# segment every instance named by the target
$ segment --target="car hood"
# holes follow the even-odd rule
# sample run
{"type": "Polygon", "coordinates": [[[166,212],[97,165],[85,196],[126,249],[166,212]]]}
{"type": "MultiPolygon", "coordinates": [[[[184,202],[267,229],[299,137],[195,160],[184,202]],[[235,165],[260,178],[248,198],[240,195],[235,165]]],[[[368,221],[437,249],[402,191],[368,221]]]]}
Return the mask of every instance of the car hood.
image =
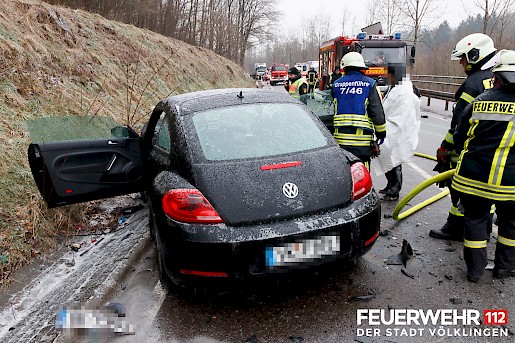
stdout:
{"type": "Polygon", "coordinates": [[[338,145],[320,150],[282,157],[254,160],[218,162],[192,165],[197,187],[211,203],[227,225],[237,226],[247,223],[265,222],[296,217],[344,206],[351,201],[352,183],[349,162],[346,156],[338,145]],[[294,183],[298,188],[298,196],[289,199],[283,192],[283,186],[288,183],[294,183]],[[286,168],[262,170],[262,166],[267,166],[296,161],[300,161],[300,165],[286,168]]]}

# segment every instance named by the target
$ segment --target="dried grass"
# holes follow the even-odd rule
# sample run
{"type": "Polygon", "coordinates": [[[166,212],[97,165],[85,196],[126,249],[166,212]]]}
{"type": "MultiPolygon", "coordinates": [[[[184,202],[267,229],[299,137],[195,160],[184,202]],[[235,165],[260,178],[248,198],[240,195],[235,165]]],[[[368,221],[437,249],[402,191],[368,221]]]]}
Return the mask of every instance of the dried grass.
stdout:
{"type": "Polygon", "coordinates": [[[5,0],[0,2],[0,150],[2,154],[0,161],[0,255],[8,259],[7,263],[0,261],[0,286],[6,284],[14,271],[29,262],[32,257],[53,247],[58,237],[67,235],[74,231],[76,226],[84,222],[84,215],[94,210],[94,204],[76,205],[56,210],[48,210],[41,200],[31,176],[26,159],[26,151],[30,140],[25,122],[34,118],[53,115],[94,114],[111,117],[122,124],[129,123],[133,125],[143,122],[157,101],[169,95],[210,88],[239,87],[253,87],[254,83],[240,67],[208,50],[190,46],[182,42],[125,24],[109,21],[97,15],[78,10],[56,7],[37,0],[5,0]],[[52,8],[67,22],[72,32],[66,31],[58,25],[49,13],[52,8]]]}

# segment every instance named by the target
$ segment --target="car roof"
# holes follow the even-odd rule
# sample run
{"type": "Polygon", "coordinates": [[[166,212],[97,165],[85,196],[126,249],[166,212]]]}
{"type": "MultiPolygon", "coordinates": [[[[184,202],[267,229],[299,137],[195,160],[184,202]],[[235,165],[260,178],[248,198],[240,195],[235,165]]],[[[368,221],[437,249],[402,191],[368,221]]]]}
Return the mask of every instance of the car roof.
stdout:
{"type": "Polygon", "coordinates": [[[178,109],[179,114],[184,115],[213,108],[231,106],[244,104],[267,103],[294,103],[301,104],[298,100],[291,97],[288,93],[270,90],[266,90],[255,88],[229,88],[225,89],[216,89],[193,92],[169,97],[160,102],[164,105],[174,107],[178,109]]]}

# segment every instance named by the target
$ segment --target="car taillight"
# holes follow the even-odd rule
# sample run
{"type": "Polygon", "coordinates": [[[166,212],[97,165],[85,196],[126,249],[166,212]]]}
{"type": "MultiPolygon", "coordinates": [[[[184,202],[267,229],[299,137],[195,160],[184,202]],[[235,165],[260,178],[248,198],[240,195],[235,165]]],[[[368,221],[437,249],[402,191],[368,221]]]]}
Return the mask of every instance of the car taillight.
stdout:
{"type": "Polygon", "coordinates": [[[223,221],[213,207],[203,195],[201,192],[195,189],[174,189],[167,192],[162,199],[162,206],[164,213],[173,219],[181,222],[192,223],[222,223],[223,221]]]}
{"type": "Polygon", "coordinates": [[[353,191],[352,196],[353,200],[357,200],[367,194],[372,188],[372,179],[368,170],[364,164],[360,162],[358,162],[351,165],[351,172],[353,183],[353,191]]]}

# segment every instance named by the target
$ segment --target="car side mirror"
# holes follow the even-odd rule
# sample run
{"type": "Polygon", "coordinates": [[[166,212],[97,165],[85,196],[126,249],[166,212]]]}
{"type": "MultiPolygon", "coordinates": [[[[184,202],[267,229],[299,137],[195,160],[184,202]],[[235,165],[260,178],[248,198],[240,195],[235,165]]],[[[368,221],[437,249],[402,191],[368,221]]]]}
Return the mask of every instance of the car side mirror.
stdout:
{"type": "Polygon", "coordinates": [[[134,138],[138,137],[138,134],[133,130],[129,127],[123,126],[117,126],[111,129],[111,133],[112,137],[119,138],[134,138]]]}

